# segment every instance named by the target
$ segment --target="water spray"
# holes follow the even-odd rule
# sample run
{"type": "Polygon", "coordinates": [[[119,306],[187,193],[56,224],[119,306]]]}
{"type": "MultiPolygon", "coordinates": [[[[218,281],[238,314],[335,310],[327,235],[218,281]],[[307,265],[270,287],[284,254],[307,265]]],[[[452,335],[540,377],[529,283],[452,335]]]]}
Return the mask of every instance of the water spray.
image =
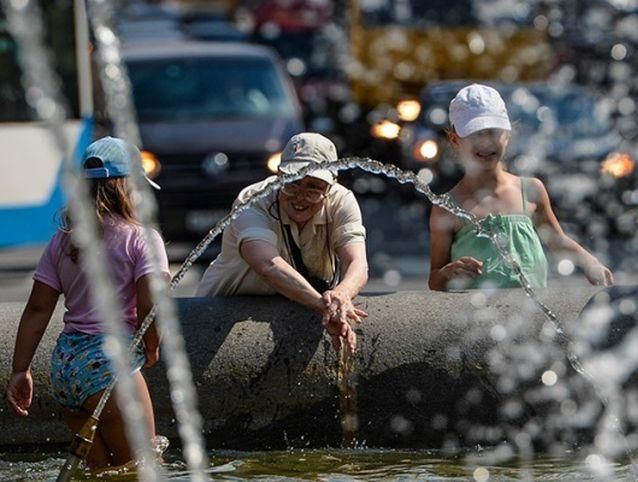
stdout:
{"type": "MultiPolygon", "coordinates": [[[[61,82],[51,66],[44,46],[42,16],[36,3],[29,0],[18,2],[3,0],[9,30],[20,46],[18,58],[23,71],[23,80],[29,103],[49,130],[56,146],[63,159],[62,170],[65,192],[70,193],[69,211],[75,227],[72,232],[73,242],[80,248],[82,268],[87,272],[100,294],[96,299],[96,310],[104,322],[108,336],[117,352],[125,352],[126,338],[119,319],[120,304],[110,280],[105,262],[100,256],[102,240],[98,237],[96,223],[91,214],[88,190],[73,164],[73,157],[62,123],[67,119],[66,109],[60,95],[61,82]]],[[[159,470],[153,460],[149,441],[144,435],[146,429],[134,415],[124,410],[124,418],[134,448],[141,459],[147,460],[140,474],[144,480],[157,480],[159,470]]],[[[116,357],[112,366],[123,387],[119,392],[125,405],[138,405],[136,394],[126,361],[121,357],[116,357]]],[[[82,431],[87,434],[85,442],[78,443],[82,453],[88,445],[92,424],[82,431]]],[[[76,455],[68,466],[73,467],[76,455]]]]}
{"type": "MultiPolygon", "coordinates": [[[[506,250],[503,243],[498,243],[494,236],[483,228],[474,215],[456,206],[448,195],[435,195],[426,183],[411,171],[404,171],[392,164],[384,164],[374,160],[352,157],[330,162],[315,163],[304,167],[294,174],[284,174],[272,179],[264,190],[255,194],[246,200],[235,205],[228,214],[217,223],[189,254],[171,280],[169,286],[171,290],[176,287],[196,260],[200,257],[214,239],[235,219],[258,200],[268,195],[288,183],[296,181],[316,170],[327,169],[335,171],[358,168],[376,174],[382,174],[403,183],[411,183],[434,204],[471,223],[485,236],[490,237],[505,259],[516,271],[526,291],[552,321],[556,321],[556,316],[538,298],[525,277],[516,261],[506,250]]],[[[355,391],[351,375],[355,357],[342,351],[339,358],[340,391],[347,394],[351,401],[342,406],[344,428],[345,432],[352,432],[357,418],[352,419],[353,427],[348,420],[356,413],[355,391]]],[[[157,311],[155,305],[143,321],[130,344],[128,351],[131,355],[154,320],[157,311]]],[[[112,392],[118,379],[114,379],[104,391],[92,417],[98,421],[102,411],[112,392]]],[[[344,446],[351,446],[354,442],[354,433],[343,439],[344,446]]]]}

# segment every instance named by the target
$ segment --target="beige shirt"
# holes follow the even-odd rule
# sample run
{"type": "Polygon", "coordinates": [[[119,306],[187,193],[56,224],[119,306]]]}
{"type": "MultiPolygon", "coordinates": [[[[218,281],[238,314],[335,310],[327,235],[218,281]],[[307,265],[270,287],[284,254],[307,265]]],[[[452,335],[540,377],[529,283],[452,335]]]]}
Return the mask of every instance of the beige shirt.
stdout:
{"type": "MultiPolygon", "coordinates": [[[[197,296],[234,295],[271,295],[276,293],[244,260],[240,254],[240,247],[243,242],[253,240],[261,240],[270,243],[288,263],[294,266],[291,254],[287,245],[282,225],[289,224],[294,241],[300,248],[303,261],[311,275],[330,281],[335,273],[335,250],[350,243],[357,242],[365,242],[365,234],[360,209],[353,193],[339,184],[334,184],[325,199],[321,210],[299,231],[296,224],[290,221],[283,209],[278,209],[277,190],[258,200],[249,208],[241,213],[223,232],[221,252],[206,270],[197,290],[197,296]]],[[[273,176],[263,181],[247,187],[239,195],[234,204],[245,201],[277,177],[273,176]]]]}

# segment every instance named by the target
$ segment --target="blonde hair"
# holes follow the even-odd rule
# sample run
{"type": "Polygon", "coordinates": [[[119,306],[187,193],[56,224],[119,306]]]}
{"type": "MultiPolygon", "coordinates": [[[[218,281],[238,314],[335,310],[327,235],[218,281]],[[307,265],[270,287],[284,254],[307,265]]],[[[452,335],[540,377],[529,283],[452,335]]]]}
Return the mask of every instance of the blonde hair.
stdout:
{"type": "MultiPolygon", "coordinates": [[[[119,178],[96,179],[90,181],[90,199],[94,201],[94,212],[98,227],[99,234],[103,235],[103,227],[106,217],[114,215],[119,217],[126,223],[133,225],[139,224],[130,194],[127,177],[121,177],[119,178]]],[[[73,230],[72,223],[67,207],[62,215],[61,230],[69,236],[73,230]]],[[[71,241],[70,246],[69,255],[73,262],[77,263],[79,256],[79,250],[71,241]]]]}

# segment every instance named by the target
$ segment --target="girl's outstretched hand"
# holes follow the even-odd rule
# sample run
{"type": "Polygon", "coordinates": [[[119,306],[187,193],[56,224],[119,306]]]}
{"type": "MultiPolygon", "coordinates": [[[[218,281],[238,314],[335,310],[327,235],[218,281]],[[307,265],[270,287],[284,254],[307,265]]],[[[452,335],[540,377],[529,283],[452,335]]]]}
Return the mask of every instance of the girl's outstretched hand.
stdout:
{"type": "Polygon", "coordinates": [[[476,277],[482,274],[482,269],[483,263],[480,261],[472,257],[462,257],[457,260],[446,265],[441,270],[448,280],[458,276],[463,276],[476,277]]]}
{"type": "Polygon", "coordinates": [[[33,389],[33,382],[30,370],[27,371],[13,372],[10,377],[7,388],[7,395],[9,404],[15,413],[21,416],[28,416],[28,409],[32,403],[33,389]]]}
{"type": "Polygon", "coordinates": [[[614,281],[613,275],[610,269],[599,263],[597,263],[588,267],[585,271],[585,275],[590,283],[593,285],[604,286],[609,286],[613,285],[614,281]]]}

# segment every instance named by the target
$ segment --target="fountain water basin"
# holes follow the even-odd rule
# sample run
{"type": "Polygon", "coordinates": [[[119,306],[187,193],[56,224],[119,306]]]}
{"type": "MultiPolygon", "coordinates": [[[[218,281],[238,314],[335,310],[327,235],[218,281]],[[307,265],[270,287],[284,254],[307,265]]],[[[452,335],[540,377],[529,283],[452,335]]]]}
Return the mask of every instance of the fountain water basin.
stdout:
{"type": "MultiPolygon", "coordinates": [[[[356,355],[356,380],[359,426],[356,443],[370,447],[404,447],[439,448],[443,446],[470,447],[478,443],[499,443],[509,436],[502,423],[523,425],[531,418],[543,416],[543,404],[530,403],[515,421],[502,413],[508,399],[525,400],[526,389],[543,388],[542,374],[557,363],[550,358],[540,362],[541,370],[524,384],[510,389],[501,385],[502,369],[494,369],[494,357],[501,349],[499,341],[514,317],[525,316],[525,328],[516,330],[517,344],[540,343],[547,319],[522,289],[491,291],[370,293],[356,299],[370,315],[358,328],[359,346],[356,355]]],[[[236,297],[228,298],[177,298],[177,305],[204,421],[204,433],[210,447],[246,450],[339,446],[341,435],[336,369],[338,360],[316,314],[280,297],[236,297]]],[[[32,367],[36,394],[31,415],[26,419],[16,417],[5,408],[0,414],[3,430],[2,445],[16,447],[26,444],[67,444],[71,437],[49,393],[48,356],[55,342],[55,330],[48,330],[32,367]]],[[[568,330],[579,324],[579,312],[600,288],[560,288],[537,290],[541,300],[552,308],[568,330]]],[[[158,432],[175,439],[177,428],[163,366],[146,371],[156,413],[158,432]]],[[[18,303],[0,304],[0,328],[6,332],[15,332],[22,305],[18,303]]],[[[1,341],[0,387],[5,387],[12,345],[10,340],[1,341]]],[[[63,310],[59,306],[52,323],[59,322],[63,310]]]]}

